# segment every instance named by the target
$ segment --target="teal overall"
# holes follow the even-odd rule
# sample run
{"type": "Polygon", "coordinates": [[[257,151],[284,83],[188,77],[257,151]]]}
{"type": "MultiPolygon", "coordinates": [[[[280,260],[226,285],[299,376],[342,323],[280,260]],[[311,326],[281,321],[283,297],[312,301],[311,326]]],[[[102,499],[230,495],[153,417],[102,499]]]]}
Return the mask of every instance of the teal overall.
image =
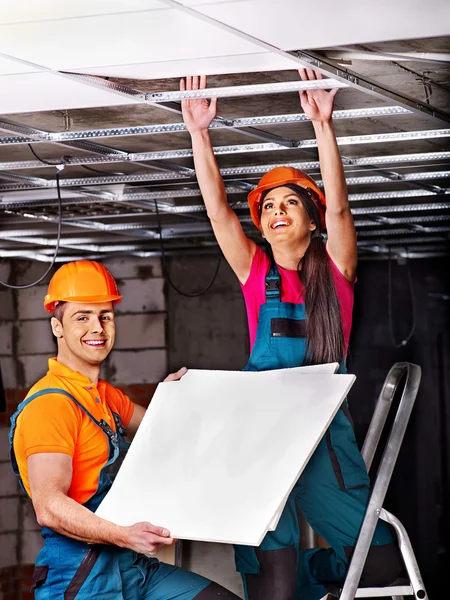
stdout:
{"type": "MultiPolygon", "coordinates": [[[[126,549],[107,545],[91,545],[62,535],[43,526],[44,545],[37,557],[33,580],[33,587],[36,600],[151,600],[191,600],[195,598],[208,600],[213,597],[238,598],[200,576],[126,549]],[[208,592],[218,589],[214,595],[208,592]]],[[[13,441],[18,415],[37,396],[49,393],[62,394],[70,398],[107,436],[109,452],[108,461],[101,470],[97,492],[83,505],[90,510],[95,511],[111,486],[130,444],[125,438],[126,433],[119,415],[113,412],[116,432],[104,420],[98,421],[74,396],[63,390],[55,388],[41,390],[23,401],[11,419],[10,442],[11,461],[15,474],[20,477],[13,447],[13,441]]]]}
{"type": "MultiPolygon", "coordinates": [[[[291,493],[275,531],[267,533],[259,547],[235,546],[236,568],[242,574],[247,600],[318,600],[344,580],[348,565],[364,515],[370,492],[370,485],[364,462],[357,446],[346,400],[332,422],[291,493]],[[297,507],[316,532],[328,542],[330,549],[299,550],[299,530],[297,507]]],[[[274,262],[266,278],[266,302],[261,306],[255,343],[246,370],[257,371],[294,367],[304,364],[306,348],[305,305],[281,302],[281,278],[274,262]]],[[[399,566],[397,550],[387,524],[380,521],[375,533],[362,581],[366,585],[390,583],[398,576],[399,566]]],[[[343,374],[346,370],[343,360],[338,371],[343,374]]]]}

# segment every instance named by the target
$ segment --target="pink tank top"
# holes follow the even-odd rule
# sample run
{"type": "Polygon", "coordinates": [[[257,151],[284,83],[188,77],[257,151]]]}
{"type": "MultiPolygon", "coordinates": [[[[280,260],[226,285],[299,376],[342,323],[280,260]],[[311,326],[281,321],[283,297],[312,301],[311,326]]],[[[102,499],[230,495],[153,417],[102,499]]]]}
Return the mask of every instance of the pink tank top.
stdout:
{"type": "MultiPolygon", "coordinates": [[[[270,268],[270,259],[259,246],[253,258],[250,274],[245,284],[241,286],[243,291],[247,312],[250,342],[250,352],[255,342],[260,306],[266,302],[265,291],[265,278],[270,268]]],[[[352,314],[354,298],[354,284],[348,281],[329,257],[332,274],[340,306],[344,337],[345,349],[347,353],[352,324],[352,314]]],[[[304,303],[304,287],[296,270],[289,270],[278,266],[281,278],[281,301],[298,304],[304,303]]]]}

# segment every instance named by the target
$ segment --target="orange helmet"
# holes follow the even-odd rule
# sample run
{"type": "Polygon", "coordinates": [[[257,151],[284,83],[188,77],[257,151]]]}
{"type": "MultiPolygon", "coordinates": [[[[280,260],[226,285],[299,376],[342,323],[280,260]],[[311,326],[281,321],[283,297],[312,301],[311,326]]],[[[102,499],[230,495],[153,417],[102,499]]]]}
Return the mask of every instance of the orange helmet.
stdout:
{"type": "Polygon", "coordinates": [[[296,184],[304,188],[312,190],[318,198],[313,197],[319,209],[321,216],[321,228],[325,227],[325,217],[326,201],[325,196],[314,180],[305,173],[293,167],[288,167],[282,166],[272,169],[261,178],[256,188],[248,194],[248,200],[250,209],[251,217],[255,225],[260,229],[260,206],[264,191],[268,190],[288,184],[296,184]]]}
{"type": "Polygon", "coordinates": [[[119,292],[116,283],[114,279],[107,269],[101,264],[97,262],[86,260],[77,261],[66,263],[57,270],[50,281],[47,293],[44,300],[44,307],[48,312],[53,313],[56,303],[61,301],[68,302],[76,302],[99,303],[111,301],[115,304],[121,301],[122,297],[119,292]]]}

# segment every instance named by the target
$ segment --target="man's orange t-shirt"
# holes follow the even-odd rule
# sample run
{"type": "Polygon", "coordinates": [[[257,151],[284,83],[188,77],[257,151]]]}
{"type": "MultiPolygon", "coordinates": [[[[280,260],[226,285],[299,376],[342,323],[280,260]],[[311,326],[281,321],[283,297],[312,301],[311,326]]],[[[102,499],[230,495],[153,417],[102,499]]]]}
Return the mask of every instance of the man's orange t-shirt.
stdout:
{"type": "MultiPolygon", "coordinates": [[[[23,409],[18,418],[13,443],[20,474],[26,491],[30,495],[28,478],[27,457],[39,453],[63,453],[72,457],[73,474],[68,496],[81,504],[91,498],[97,490],[99,474],[108,459],[108,441],[104,432],[67,396],[56,393],[48,393],[35,398],[23,409]]],[[[79,372],[75,372],[55,359],[49,359],[49,370],[45,376],[30,389],[28,397],[43,389],[56,388],[66,391],[72,395],[99,421],[103,418],[114,430],[116,429],[112,412],[119,414],[126,428],[133,414],[134,406],[130,399],[119,390],[101,379],[96,386],[86,377],[79,372]]]]}

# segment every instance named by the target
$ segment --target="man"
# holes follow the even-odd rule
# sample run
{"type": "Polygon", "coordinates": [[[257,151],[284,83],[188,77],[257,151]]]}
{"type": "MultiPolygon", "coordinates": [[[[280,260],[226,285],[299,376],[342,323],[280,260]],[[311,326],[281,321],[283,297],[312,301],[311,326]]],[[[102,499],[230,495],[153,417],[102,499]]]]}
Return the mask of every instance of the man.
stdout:
{"type": "MultiPolygon", "coordinates": [[[[31,390],[12,418],[10,438],[12,463],[24,489],[31,498],[44,539],[44,545],[37,558],[33,581],[36,600],[120,600],[189,600],[238,599],[234,594],[200,576],[160,562],[152,556],[162,547],[173,543],[170,533],[162,527],[145,522],[123,527],[97,517],[94,512],[110,487],[129,445],[125,436],[136,432],[145,412],[120,391],[99,378],[100,366],[112,349],[115,337],[114,306],[122,299],[112,276],[102,264],[89,261],[76,261],[62,266],[51,279],[44,303],[46,310],[53,314],[51,325],[58,344],[58,356],[49,360],[49,371],[31,390]]],[[[184,368],[165,380],[177,380],[185,373],[184,368]]]]}

